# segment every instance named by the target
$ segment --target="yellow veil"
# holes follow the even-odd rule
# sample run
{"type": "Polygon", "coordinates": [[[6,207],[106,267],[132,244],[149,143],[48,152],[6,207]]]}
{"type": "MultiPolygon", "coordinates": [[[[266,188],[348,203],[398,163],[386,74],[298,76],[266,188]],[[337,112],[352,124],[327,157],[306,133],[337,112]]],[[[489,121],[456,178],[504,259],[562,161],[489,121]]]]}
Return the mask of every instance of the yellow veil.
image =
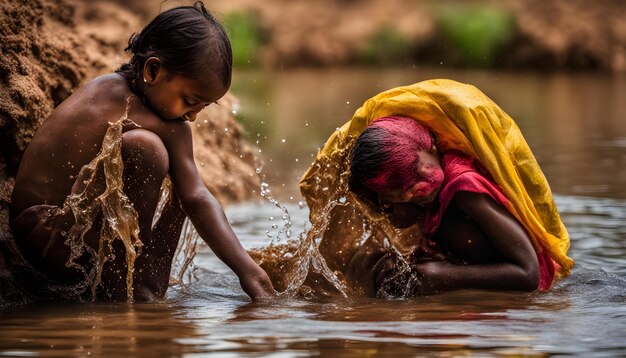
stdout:
{"type": "MultiPolygon", "coordinates": [[[[299,185],[310,209],[310,217],[312,224],[331,215],[326,202],[340,199],[334,196],[339,192],[327,189],[340,184],[345,186],[346,178],[345,173],[349,172],[349,153],[355,138],[376,118],[392,115],[400,115],[414,119],[427,127],[437,136],[439,151],[458,150],[479,160],[488,171],[510,201],[509,211],[520,221],[532,238],[535,248],[543,247],[557,264],[556,277],[569,275],[574,262],[567,256],[570,240],[566,229],[560,218],[547,181],[523,136],[513,119],[477,88],[473,86],[446,79],[435,79],[395,88],[381,93],[368,100],[357,110],[352,119],[333,133],[318,154],[315,161],[302,178],[299,185]]],[[[331,229],[339,225],[329,225],[331,229]]]]}

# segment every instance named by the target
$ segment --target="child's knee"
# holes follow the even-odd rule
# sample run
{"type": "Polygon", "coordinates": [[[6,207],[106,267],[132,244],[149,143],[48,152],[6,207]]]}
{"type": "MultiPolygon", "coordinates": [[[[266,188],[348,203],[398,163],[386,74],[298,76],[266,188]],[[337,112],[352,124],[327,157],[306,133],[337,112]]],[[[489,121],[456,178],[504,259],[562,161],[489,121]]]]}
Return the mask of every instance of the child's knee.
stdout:
{"type": "Polygon", "coordinates": [[[122,150],[122,154],[125,165],[132,167],[141,169],[165,176],[169,169],[169,161],[167,151],[162,141],[155,133],[142,129],[134,129],[123,134],[122,150]]]}

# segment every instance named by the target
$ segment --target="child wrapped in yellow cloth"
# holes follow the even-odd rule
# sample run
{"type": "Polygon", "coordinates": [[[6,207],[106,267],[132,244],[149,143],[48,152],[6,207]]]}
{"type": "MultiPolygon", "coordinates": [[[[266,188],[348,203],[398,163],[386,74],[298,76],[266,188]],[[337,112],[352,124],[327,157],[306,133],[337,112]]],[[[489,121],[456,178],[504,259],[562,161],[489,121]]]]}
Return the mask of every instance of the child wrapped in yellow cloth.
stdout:
{"type": "Polygon", "coordinates": [[[574,261],[567,256],[569,236],[560,218],[547,181],[515,122],[492,101],[475,87],[450,80],[431,80],[388,90],[366,101],[349,122],[333,133],[299,184],[308,204],[313,228],[320,227],[318,249],[331,270],[367,293],[399,295],[420,294],[463,288],[522,290],[549,289],[555,280],[570,273],[574,261]]]}

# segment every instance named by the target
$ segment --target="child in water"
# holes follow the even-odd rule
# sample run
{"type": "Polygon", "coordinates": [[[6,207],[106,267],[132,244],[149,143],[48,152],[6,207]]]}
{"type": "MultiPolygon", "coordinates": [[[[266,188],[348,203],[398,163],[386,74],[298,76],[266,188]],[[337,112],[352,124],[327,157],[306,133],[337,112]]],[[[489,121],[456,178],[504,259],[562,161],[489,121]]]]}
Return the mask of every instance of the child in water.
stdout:
{"type": "Polygon", "coordinates": [[[328,266],[350,291],[357,294],[402,297],[467,288],[528,291],[549,289],[556,280],[569,275],[575,262],[567,256],[570,239],[556,207],[548,182],[515,121],[477,87],[448,79],[433,79],[386,90],[365,101],[348,122],[333,132],[299,183],[310,210],[309,217],[319,239],[319,250],[328,266]]]}
{"type": "MultiPolygon", "coordinates": [[[[528,234],[515,217],[505,209],[506,197],[477,161],[457,151],[438,153],[435,136],[415,120],[400,116],[389,116],[374,120],[358,137],[352,150],[349,183],[351,190],[388,213],[393,221],[403,227],[420,221],[425,237],[424,244],[416,251],[410,274],[417,275],[419,283],[416,288],[418,295],[465,288],[532,291],[540,287],[540,263],[528,234]],[[440,255],[435,259],[419,261],[436,247],[440,255]]],[[[370,269],[369,275],[377,292],[382,286],[391,295],[407,282],[394,275],[398,268],[392,256],[379,254],[370,269]],[[388,277],[393,277],[402,282],[388,282],[388,277]]]]}
{"type": "MultiPolygon", "coordinates": [[[[132,285],[135,300],[146,301],[163,297],[168,287],[171,264],[179,239],[184,218],[189,217],[199,234],[217,256],[236,273],[245,292],[254,299],[272,296],[274,292],[268,276],[251,258],[235,236],[219,204],[202,182],[194,162],[190,124],[203,108],[218,101],[227,91],[231,83],[232,53],[229,40],[222,26],[205,8],[200,1],[191,6],[181,6],[161,13],[138,34],[131,36],[127,50],[133,57],[114,73],[97,77],[77,90],[54,110],[37,131],[25,153],[18,172],[12,197],[11,224],[17,246],[31,265],[53,282],[72,285],[86,278],[76,266],[66,265],[71,253],[65,238],[77,220],[71,211],[61,210],[67,197],[84,189],[85,178],[79,176],[79,171],[98,155],[108,128],[126,113],[131,122],[126,122],[122,128],[123,190],[137,214],[141,250],[135,261],[132,285]],[[161,184],[169,174],[173,188],[172,198],[154,227],[152,222],[160,195],[161,184]]],[[[127,268],[122,243],[116,239],[111,248],[114,258],[106,262],[99,277],[100,283],[95,291],[99,300],[127,300],[127,268]]],[[[97,248],[102,223],[100,219],[88,224],[92,227],[84,236],[84,241],[93,251],[73,259],[90,271],[94,254],[103,248],[97,248]]]]}

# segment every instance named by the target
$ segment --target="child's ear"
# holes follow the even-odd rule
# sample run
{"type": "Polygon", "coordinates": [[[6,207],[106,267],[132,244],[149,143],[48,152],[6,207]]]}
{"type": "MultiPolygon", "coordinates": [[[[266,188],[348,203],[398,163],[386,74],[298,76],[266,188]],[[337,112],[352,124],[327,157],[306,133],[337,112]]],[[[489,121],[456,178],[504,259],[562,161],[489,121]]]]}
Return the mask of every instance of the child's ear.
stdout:
{"type": "Polygon", "coordinates": [[[145,84],[151,85],[156,81],[160,71],[162,70],[162,66],[160,58],[155,57],[150,57],[145,61],[143,71],[143,80],[145,84]]]}

